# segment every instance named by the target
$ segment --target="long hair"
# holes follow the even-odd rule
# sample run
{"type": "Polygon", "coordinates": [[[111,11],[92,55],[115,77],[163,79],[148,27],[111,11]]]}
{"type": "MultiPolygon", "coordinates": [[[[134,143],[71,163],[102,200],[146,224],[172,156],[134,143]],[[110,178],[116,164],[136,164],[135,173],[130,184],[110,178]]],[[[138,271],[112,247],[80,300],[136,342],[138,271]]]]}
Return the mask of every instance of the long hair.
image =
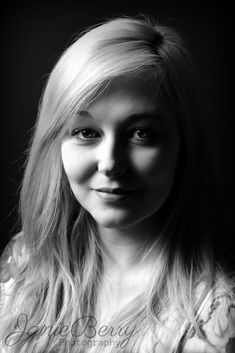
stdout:
{"type": "MultiPolygon", "coordinates": [[[[208,162],[201,122],[194,90],[191,62],[183,41],[176,31],[166,26],[159,25],[145,18],[140,19],[125,17],[107,21],[86,31],[65,50],[50,75],[40,103],[38,117],[22,184],[20,205],[22,221],[22,233],[26,257],[19,269],[12,297],[6,313],[2,317],[2,337],[11,347],[11,352],[83,352],[85,347],[60,343],[61,335],[51,334],[25,334],[19,342],[15,343],[15,336],[9,334],[17,324],[18,317],[23,313],[22,320],[27,318],[28,326],[46,329],[51,332],[62,323],[69,326],[79,318],[95,314],[97,289],[102,278],[102,260],[103,254],[94,220],[79,204],[72,193],[62,165],[61,156],[61,143],[76,116],[76,112],[87,107],[111,80],[122,75],[149,72],[153,75],[160,88],[164,90],[175,106],[181,133],[181,149],[174,183],[168,199],[159,211],[164,222],[160,233],[149,250],[160,247],[149,285],[143,295],[136,297],[127,309],[117,315],[113,321],[126,327],[136,327],[138,333],[128,342],[127,351],[137,352],[140,346],[140,340],[151,334],[154,339],[156,324],[159,329],[157,338],[169,344],[167,349],[173,348],[173,337],[186,317],[195,324],[195,312],[209,287],[215,279],[215,268],[208,240],[210,233],[208,207],[208,191],[211,176],[207,170],[208,162]],[[161,316],[173,303],[180,314],[171,329],[167,328],[161,316]],[[199,296],[195,297],[195,286],[206,278],[206,286],[199,296]]],[[[102,347],[102,351],[119,351],[116,347],[102,347]]]]}

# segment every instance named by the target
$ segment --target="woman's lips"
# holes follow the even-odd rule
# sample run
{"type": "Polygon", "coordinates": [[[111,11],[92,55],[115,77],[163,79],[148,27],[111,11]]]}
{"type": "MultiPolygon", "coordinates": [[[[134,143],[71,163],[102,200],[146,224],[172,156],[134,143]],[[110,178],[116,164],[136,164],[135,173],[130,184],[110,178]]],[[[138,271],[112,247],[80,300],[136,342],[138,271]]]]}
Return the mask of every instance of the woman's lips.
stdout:
{"type": "Polygon", "coordinates": [[[102,189],[94,189],[94,190],[99,197],[105,200],[110,201],[116,201],[123,200],[134,194],[137,190],[128,190],[116,189],[112,190],[104,188],[100,188],[102,189]]]}

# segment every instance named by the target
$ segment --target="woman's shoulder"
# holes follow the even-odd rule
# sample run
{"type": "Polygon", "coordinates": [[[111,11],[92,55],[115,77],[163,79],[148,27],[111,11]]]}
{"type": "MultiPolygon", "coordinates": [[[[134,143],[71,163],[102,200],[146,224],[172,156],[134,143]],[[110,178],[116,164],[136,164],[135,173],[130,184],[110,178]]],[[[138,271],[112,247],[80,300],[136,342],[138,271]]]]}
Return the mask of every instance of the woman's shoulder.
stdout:
{"type": "Polygon", "coordinates": [[[0,261],[0,311],[4,307],[9,298],[12,292],[12,290],[18,270],[21,266],[21,264],[25,262],[26,256],[25,248],[23,240],[23,234],[24,233],[20,232],[12,238],[8,244],[5,248],[1,256],[0,261]]]}
{"type": "Polygon", "coordinates": [[[20,232],[13,237],[5,248],[1,256],[0,261],[0,282],[3,283],[7,282],[10,278],[15,278],[15,277],[20,265],[25,261],[26,255],[25,247],[23,237],[23,232],[20,232]]]}
{"type": "Polygon", "coordinates": [[[183,353],[197,352],[199,353],[203,352],[208,353],[230,353],[235,352],[235,278],[233,277],[229,278],[220,274],[202,302],[197,312],[196,316],[198,327],[197,331],[193,326],[188,332],[186,341],[184,346],[183,353]]]}

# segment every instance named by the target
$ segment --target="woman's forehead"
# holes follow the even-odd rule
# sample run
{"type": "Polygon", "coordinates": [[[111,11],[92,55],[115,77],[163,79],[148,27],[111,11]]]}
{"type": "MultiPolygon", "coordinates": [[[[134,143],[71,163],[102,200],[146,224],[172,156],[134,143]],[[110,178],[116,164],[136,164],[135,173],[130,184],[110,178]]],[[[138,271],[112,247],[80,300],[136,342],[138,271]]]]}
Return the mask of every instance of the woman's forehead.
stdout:
{"type": "Polygon", "coordinates": [[[164,114],[172,115],[173,111],[173,108],[170,103],[169,99],[154,78],[148,73],[146,74],[142,73],[137,75],[125,75],[112,79],[86,109],[90,115],[94,116],[101,114],[105,114],[106,116],[116,114],[120,114],[120,116],[127,116],[135,114],[148,113],[160,113],[164,110],[164,114]]]}

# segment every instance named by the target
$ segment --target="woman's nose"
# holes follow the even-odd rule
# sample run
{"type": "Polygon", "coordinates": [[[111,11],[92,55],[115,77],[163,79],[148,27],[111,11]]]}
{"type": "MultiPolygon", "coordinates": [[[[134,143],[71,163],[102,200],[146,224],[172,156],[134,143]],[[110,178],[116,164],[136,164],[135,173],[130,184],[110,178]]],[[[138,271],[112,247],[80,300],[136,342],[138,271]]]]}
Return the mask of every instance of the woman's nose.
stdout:
{"type": "Polygon", "coordinates": [[[98,165],[98,171],[103,174],[107,176],[120,176],[124,174],[126,170],[124,163],[123,152],[124,152],[120,143],[118,143],[112,138],[110,138],[103,142],[99,152],[98,165]]]}

